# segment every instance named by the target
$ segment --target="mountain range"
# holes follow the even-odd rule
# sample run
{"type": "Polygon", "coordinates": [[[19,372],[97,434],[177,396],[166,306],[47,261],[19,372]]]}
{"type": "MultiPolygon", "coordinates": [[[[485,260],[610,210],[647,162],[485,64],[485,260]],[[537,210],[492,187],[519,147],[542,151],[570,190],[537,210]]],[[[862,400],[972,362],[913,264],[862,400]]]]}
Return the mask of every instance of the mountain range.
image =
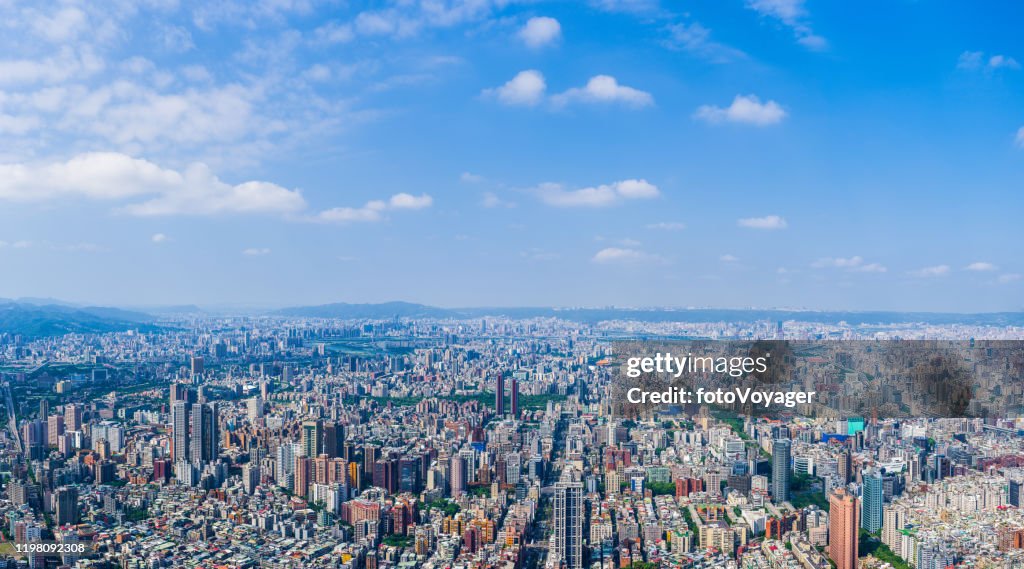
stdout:
{"type": "MultiPolygon", "coordinates": [[[[951,313],[869,311],[824,311],[764,309],[666,308],[632,308],[610,307],[599,308],[509,307],[482,307],[446,308],[397,301],[371,304],[338,303],[283,308],[274,310],[252,309],[245,312],[257,316],[268,316],[286,318],[317,318],[367,320],[384,320],[398,318],[415,318],[460,319],[488,317],[533,318],[556,318],[590,324],[610,320],[632,320],[648,322],[719,322],[786,321],[793,320],[826,324],[844,322],[851,325],[908,323],[1010,326],[1024,326],[1024,312],[1006,312],[973,314],[951,313]]],[[[218,313],[216,309],[205,310],[195,305],[163,306],[147,307],[141,310],[129,310],[115,307],[83,306],[52,299],[23,298],[15,300],[0,298],[0,333],[18,334],[30,338],[57,336],[70,333],[102,333],[131,330],[154,331],[162,329],[157,320],[177,314],[218,313]]]]}

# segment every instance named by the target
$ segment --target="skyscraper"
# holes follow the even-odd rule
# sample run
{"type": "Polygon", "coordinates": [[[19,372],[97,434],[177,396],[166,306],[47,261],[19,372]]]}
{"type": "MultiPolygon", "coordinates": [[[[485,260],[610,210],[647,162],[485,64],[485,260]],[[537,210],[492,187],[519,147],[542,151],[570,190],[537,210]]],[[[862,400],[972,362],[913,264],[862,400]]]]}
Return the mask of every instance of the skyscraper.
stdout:
{"type": "Polygon", "coordinates": [[[55,520],[58,526],[78,524],[78,492],[75,488],[65,486],[57,489],[54,494],[55,520]]]}
{"type": "Polygon", "coordinates": [[[69,404],[64,406],[64,418],[66,430],[71,431],[80,431],[82,428],[83,415],[81,406],[76,404],[69,404]]]}
{"type": "Polygon", "coordinates": [[[549,548],[548,565],[555,567],[562,566],[566,569],[581,569],[583,565],[583,485],[579,482],[559,482],[554,489],[552,523],[552,531],[549,548]]]}
{"type": "Polygon", "coordinates": [[[505,412],[505,378],[503,373],[499,372],[499,373],[496,379],[495,402],[496,414],[500,417],[504,416],[505,412]]]}
{"type": "Polygon", "coordinates": [[[511,413],[513,417],[518,418],[519,416],[519,388],[517,379],[512,379],[511,384],[511,413]]]}
{"type": "Polygon", "coordinates": [[[171,454],[172,458],[175,462],[189,459],[189,402],[182,400],[176,400],[173,405],[171,411],[172,433],[172,441],[171,454]]]}
{"type": "Polygon", "coordinates": [[[190,455],[192,463],[199,465],[216,459],[219,454],[219,441],[216,403],[192,405],[192,421],[191,450],[190,455]]]}
{"type": "Polygon", "coordinates": [[[863,480],[861,524],[863,528],[869,532],[874,533],[880,530],[882,525],[883,503],[884,492],[882,474],[878,471],[874,471],[864,476],[863,480]]]}
{"type": "Polygon", "coordinates": [[[859,518],[860,509],[858,499],[841,487],[833,492],[829,498],[830,505],[829,516],[830,531],[829,536],[828,555],[836,565],[837,569],[856,569],[858,556],[859,518]]]}
{"type": "Polygon", "coordinates": [[[457,498],[461,496],[465,493],[468,481],[468,476],[466,459],[459,454],[453,454],[451,458],[450,477],[450,494],[452,498],[457,498]]]}
{"type": "Polygon", "coordinates": [[[852,460],[851,455],[848,449],[843,449],[840,453],[837,459],[838,474],[841,484],[845,486],[850,483],[852,471],[852,460]]]}
{"type": "Polygon", "coordinates": [[[323,441],[323,426],[321,421],[307,421],[302,424],[301,437],[303,455],[312,458],[317,457],[320,453],[323,441]]]}
{"type": "Polygon", "coordinates": [[[773,501],[777,504],[788,501],[790,497],[789,489],[791,476],[791,467],[790,463],[791,449],[791,441],[788,439],[778,439],[773,442],[772,457],[772,485],[771,492],[773,501]]]}

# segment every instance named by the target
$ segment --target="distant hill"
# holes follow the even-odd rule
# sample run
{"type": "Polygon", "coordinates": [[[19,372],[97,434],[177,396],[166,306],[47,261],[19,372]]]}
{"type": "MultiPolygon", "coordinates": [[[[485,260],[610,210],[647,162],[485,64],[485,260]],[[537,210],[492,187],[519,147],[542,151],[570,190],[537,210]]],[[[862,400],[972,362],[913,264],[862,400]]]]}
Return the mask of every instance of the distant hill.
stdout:
{"type": "Polygon", "coordinates": [[[438,318],[455,317],[459,315],[458,311],[419,304],[398,301],[375,304],[359,304],[337,303],[315,306],[286,308],[275,311],[274,314],[282,316],[331,318],[344,319],[386,319],[398,317],[403,318],[438,318]]]}
{"type": "Polygon", "coordinates": [[[103,307],[83,307],[61,304],[39,304],[9,301],[0,301],[0,333],[17,334],[32,338],[64,335],[70,333],[104,333],[130,330],[151,331],[160,329],[153,324],[154,319],[147,314],[115,308],[103,307]]]}
{"type": "Polygon", "coordinates": [[[814,311],[755,309],[593,308],[505,307],[443,308],[405,302],[387,302],[378,304],[356,304],[340,303],[281,309],[273,313],[280,316],[349,319],[429,318],[477,318],[487,316],[504,316],[514,318],[554,317],[577,322],[590,323],[612,320],[632,320],[648,322],[739,322],[796,320],[805,322],[828,323],[846,322],[850,325],[907,323],[1024,326],[1024,312],[981,313],[975,314],[914,312],[858,311],[814,311]]]}

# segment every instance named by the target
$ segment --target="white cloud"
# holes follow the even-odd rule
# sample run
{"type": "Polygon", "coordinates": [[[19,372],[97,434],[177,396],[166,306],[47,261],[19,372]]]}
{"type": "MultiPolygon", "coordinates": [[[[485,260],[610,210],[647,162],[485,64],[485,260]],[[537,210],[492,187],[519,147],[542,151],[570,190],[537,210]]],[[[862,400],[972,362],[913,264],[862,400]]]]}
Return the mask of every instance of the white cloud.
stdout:
{"type": "Polygon", "coordinates": [[[543,202],[549,205],[559,207],[602,207],[614,205],[625,200],[642,199],[651,199],[657,197],[661,194],[656,186],[642,179],[631,179],[593,187],[589,187],[573,190],[565,190],[562,185],[553,183],[543,183],[535,191],[543,202]]]}
{"type": "Polygon", "coordinates": [[[599,75],[591,78],[583,88],[573,88],[552,97],[552,102],[557,108],[576,101],[591,103],[620,103],[626,106],[637,108],[654,105],[654,100],[651,94],[637,89],[619,84],[615,77],[605,75],[599,75]]]}
{"type": "Polygon", "coordinates": [[[556,42],[561,38],[561,27],[557,19],[549,17],[532,17],[527,22],[520,30],[518,34],[520,39],[529,47],[534,49],[546,46],[556,42]]]}
{"type": "Polygon", "coordinates": [[[78,155],[67,161],[36,164],[0,164],[0,201],[35,202],[61,199],[80,198],[95,200],[128,202],[120,210],[133,215],[163,215],[186,214],[203,215],[227,213],[291,213],[305,208],[305,202],[298,190],[290,190],[269,182],[251,181],[235,185],[225,183],[215,176],[205,164],[196,163],[181,172],[161,167],[151,162],[118,153],[101,152],[78,155]]]}
{"type": "Polygon", "coordinates": [[[590,0],[591,5],[601,10],[612,12],[621,12],[638,13],[651,11],[658,7],[658,0],[590,0]]]}
{"type": "Polygon", "coordinates": [[[430,207],[433,202],[433,198],[425,193],[417,197],[407,193],[400,193],[392,196],[387,200],[371,200],[363,206],[358,208],[348,207],[338,207],[322,211],[308,220],[313,221],[336,223],[375,222],[382,221],[385,217],[385,213],[392,210],[415,210],[430,207]]]}
{"type": "Polygon", "coordinates": [[[678,222],[659,222],[658,223],[654,223],[646,225],[647,229],[671,231],[678,231],[683,230],[687,227],[684,223],[678,222]]]}
{"type": "Polygon", "coordinates": [[[873,273],[882,273],[887,272],[887,268],[879,263],[867,263],[860,255],[847,258],[838,257],[834,258],[821,258],[815,261],[811,266],[817,268],[837,268],[852,272],[873,273]]]}
{"type": "Polygon", "coordinates": [[[730,263],[738,262],[739,258],[733,255],[729,254],[724,254],[718,259],[723,262],[730,263]]]}
{"type": "Polygon", "coordinates": [[[951,268],[947,265],[938,265],[934,266],[926,267],[909,272],[910,275],[921,278],[930,278],[946,276],[950,273],[951,268]]]}
{"type": "Polygon", "coordinates": [[[151,241],[155,243],[163,243],[168,241],[169,239],[167,235],[163,233],[156,233],[151,236],[151,241]]]}
{"type": "Polygon", "coordinates": [[[669,38],[665,43],[668,48],[682,50],[715,63],[722,63],[745,58],[746,54],[740,50],[731,47],[711,40],[711,31],[697,22],[675,24],[668,26],[669,38]]]}
{"type": "MultiPolygon", "coordinates": [[[[549,102],[553,108],[562,108],[572,103],[619,104],[632,108],[640,108],[653,105],[654,99],[649,93],[630,87],[619,84],[615,78],[607,75],[599,75],[591,78],[584,87],[572,88],[551,96],[549,102]]],[[[496,99],[503,104],[515,106],[537,106],[545,101],[547,86],[544,76],[538,70],[526,70],[519,73],[512,79],[500,87],[483,90],[482,96],[496,99]]]]}
{"type": "Polygon", "coordinates": [[[87,19],[85,14],[76,7],[64,7],[51,16],[37,13],[31,20],[33,29],[38,35],[51,42],[57,43],[70,41],[76,38],[87,27],[87,19]]]}
{"type": "Polygon", "coordinates": [[[994,55],[988,59],[988,66],[993,69],[1005,68],[1010,69],[1020,69],[1020,65],[1014,58],[1002,55],[994,55]]]}
{"type": "Polygon", "coordinates": [[[500,102],[507,105],[524,106],[535,106],[543,101],[546,89],[546,85],[543,75],[537,70],[526,70],[520,72],[513,78],[500,87],[483,91],[483,95],[488,97],[493,96],[500,102]]]}
{"type": "Polygon", "coordinates": [[[998,284],[1006,284],[1018,281],[1022,279],[1022,275],[1018,274],[1005,274],[999,276],[997,280],[998,284]]]}
{"type": "Polygon", "coordinates": [[[786,220],[778,215],[769,215],[764,217],[742,218],[737,221],[738,226],[747,228],[771,230],[783,229],[788,227],[786,220]]]}
{"type": "Polygon", "coordinates": [[[330,22],[314,30],[314,37],[318,42],[330,44],[347,43],[355,39],[355,33],[351,24],[334,22],[330,22]]]}
{"type": "Polygon", "coordinates": [[[242,254],[246,256],[263,256],[267,255],[271,253],[271,249],[267,248],[247,248],[242,251],[242,254]]]}
{"type": "Polygon", "coordinates": [[[777,103],[772,100],[762,103],[758,97],[753,95],[737,95],[729,107],[724,108],[712,105],[704,105],[698,108],[693,117],[712,123],[729,122],[762,126],[777,124],[787,116],[787,112],[777,103]]]}
{"type": "Polygon", "coordinates": [[[1020,65],[1013,57],[997,54],[991,56],[986,59],[984,52],[980,51],[965,51],[958,57],[957,68],[962,70],[973,71],[981,70],[992,71],[1000,69],[1020,69],[1020,65]]]}
{"type": "Polygon", "coordinates": [[[77,52],[69,48],[64,48],[54,56],[35,60],[29,59],[8,59],[0,60],[0,86],[7,86],[60,83],[70,78],[82,79],[92,76],[104,69],[106,63],[88,48],[84,48],[77,52]]]}
{"type": "Polygon", "coordinates": [[[460,181],[467,183],[479,183],[484,181],[484,177],[480,175],[474,174],[470,172],[463,172],[460,176],[460,181]]]}
{"type": "Polygon", "coordinates": [[[979,261],[980,262],[974,262],[966,266],[964,270],[979,272],[995,271],[999,268],[992,263],[979,261]]]}
{"type": "Polygon", "coordinates": [[[809,49],[816,51],[827,49],[828,43],[826,39],[814,33],[807,21],[808,14],[804,4],[806,0],[747,0],[747,6],[764,16],[773,18],[781,22],[792,30],[798,43],[809,49]]]}
{"type": "Polygon", "coordinates": [[[635,249],[612,247],[599,250],[593,257],[592,262],[601,264],[663,261],[661,257],[635,249]]]}
{"type": "Polygon", "coordinates": [[[426,194],[421,194],[420,196],[416,196],[406,193],[393,194],[388,202],[389,209],[423,209],[431,206],[433,202],[432,197],[426,194]]]}
{"type": "Polygon", "coordinates": [[[497,207],[511,208],[516,207],[516,203],[514,202],[504,200],[494,192],[484,192],[481,202],[481,205],[486,208],[499,208],[497,207]]]}
{"type": "Polygon", "coordinates": [[[1024,148],[1024,125],[1018,129],[1016,134],[1015,141],[1016,145],[1021,148],[1024,148]]]}

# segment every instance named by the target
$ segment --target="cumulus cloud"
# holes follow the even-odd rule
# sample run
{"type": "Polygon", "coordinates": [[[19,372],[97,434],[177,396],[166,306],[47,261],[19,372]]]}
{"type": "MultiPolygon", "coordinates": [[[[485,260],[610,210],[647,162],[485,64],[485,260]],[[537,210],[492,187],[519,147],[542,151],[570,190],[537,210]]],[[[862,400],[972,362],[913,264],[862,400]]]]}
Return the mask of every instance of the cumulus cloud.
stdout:
{"type": "Polygon", "coordinates": [[[556,42],[561,38],[561,28],[560,23],[556,19],[549,17],[531,17],[518,33],[519,38],[529,47],[534,49],[543,47],[556,42]]]}
{"type": "Polygon", "coordinates": [[[242,254],[246,256],[263,256],[267,255],[271,253],[271,249],[267,248],[247,248],[242,251],[242,254]]]}
{"type": "Polygon", "coordinates": [[[484,181],[484,177],[470,172],[463,172],[460,176],[460,181],[467,183],[479,183],[484,181]]]}
{"type": "Polygon", "coordinates": [[[151,241],[155,243],[162,243],[167,242],[169,238],[166,234],[162,233],[156,233],[151,236],[151,241]]]}
{"type": "Polygon", "coordinates": [[[951,268],[947,265],[938,265],[934,266],[926,267],[909,272],[910,275],[920,278],[930,278],[946,276],[950,273],[951,268]]]}
{"type": "Polygon", "coordinates": [[[726,263],[731,263],[738,262],[739,258],[731,254],[725,254],[720,256],[719,260],[726,263]]]}
{"type": "Polygon", "coordinates": [[[977,272],[983,272],[994,271],[998,269],[998,267],[992,263],[988,262],[978,261],[980,262],[974,262],[966,266],[965,270],[977,272]]]}
{"type": "Polygon", "coordinates": [[[757,12],[763,16],[777,20],[792,30],[797,42],[810,50],[819,51],[827,49],[828,43],[826,39],[814,33],[808,22],[808,14],[804,5],[806,0],[747,0],[747,7],[757,12]]]}
{"type": "Polygon", "coordinates": [[[958,57],[957,68],[961,70],[972,71],[977,71],[981,70],[990,71],[994,71],[1000,69],[1020,69],[1020,64],[1012,57],[1000,54],[996,54],[986,57],[985,53],[981,51],[965,51],[958,57]]]}
{"type": "Polygon", "coordinates": [[[875,273],[882,273],[887,272],[887,268],[879,263],[866,263],[864,259],[860,256],[847,257],[849,258],[837,257],[833,258],[831,257],[821,258],[812,263],[812,267],[819,268],[834,268],[841,269],[852,272],[875,273]]]}
{"type": "Polygon", "coordinates": [[[599,75],[591,78],[583,88],[573,88],[552,97],[552,102],[557,108],[577,101],[589,103],[616,103],[635,108],[650,106],[654,104],[653,96],[649,93],[630,87],[619,84],[615,77],[604,75],[599,75]]]}
{"type": "Polygon", "coordinates": [[[499,87],[485,90],[482,94],[486,97],[495,97],[501,104],[516,106],[535,106],[543,101],[546,89],[545,79],[539,71],[533,70],[520,71],[514,78],[499,87]]]}
{"type": "Polygon", "coordinates": [[[400,193],[392,196],[387,200],[374,200],[367,202],[364,206],[356,208],[352,207],[337,207],[323,211],[310,219],[314,221],[338,223],[371,222],[382,221],[385,217],[386,212],[394,210],[413,210],[426,208],[431,206],[433,202],[432,197],[426,194],[416,196],[406,193],[400,193]]]}
{"type": "Polygon", "coordinates": [[[661,194],[656,186],[642,179],[630,179],[602,185],[571,190],[566,190],[561,184],[551,183],[542,184],[534,190],[545,204],[558,207],[604,207],[614,205],[629,200],[657,198],[661,194]]]}
{"type": "Polygon", "coordinates": [[[149,161],[118,153],[98,152],[78,155],[66,161],[36,164],[0,164],[0,201],[34,202],[70,198],[125,202],[120,211],[142,216],[184,214],[203,215],[227,213],[287,213],[299,211],[305,207],[305,200],[297,190],[290,190],[269,182],[251,181],[234,185],[222,181],[204,164],[196,162],[181,172],[161,167],[149,161]]]}
{"type": "Polygon", "coordinates": [[[650,262],[658,262],[663,260],[660,256],[652,254],[636,249],[629,248],[609,247],[599,251],[592,257],[592,262],[600,264],[623,263],[650,262]]]}
{"type": "Polygon", "coordinates": [[[585,86],[571,89],[546,97],[547,86],[544,76],[538,70],[526,70],[518,73],[515,77],[499,87],[483,90],[482,96],[495,99],[503,104],[513,106],[536,106],[548,100],[552,108],[563,108],[574,103],[607,104],[617,104],[631,108],[640,108],[654,105],[654,100],[651,94],[619,83],[616,78],[606,75],[600,75],[590,78],[585,86]]]}
{"type": "Polygon", "coordinates": [[[694,115],[695,118],[711,123],[729,122],[759,126],[767,126],[780,123],[788,114],[777,102],[772,100],[762,103],[756,95],[737,95],[730,106],[724,108],[712,105],[704,105],[698,108],[694,115]]]}
{"type": "Polygon", "coordinates": [[[742,218],[737,221],[738,226],[746,228],[772,230],[785,229],[788,225],[785,219],[777,215],[767,215],[769,216],[746,218],[742,218]]]}
{"type": "Polygon", "coordinates": [[[432,197],[426,194],[416,196],[406,193],[401,193],[391,196],[387,203],[389,209],[423,209],[431,206],[433,202],[432,197]]]}
{"type": "Polygon", "coordinates": [[[1018,274],[1006,274],[1000,275],[997,279],[998,284],[1007,284],[1018,281],[1022,279],[1022,275],[1018,274]]]}

